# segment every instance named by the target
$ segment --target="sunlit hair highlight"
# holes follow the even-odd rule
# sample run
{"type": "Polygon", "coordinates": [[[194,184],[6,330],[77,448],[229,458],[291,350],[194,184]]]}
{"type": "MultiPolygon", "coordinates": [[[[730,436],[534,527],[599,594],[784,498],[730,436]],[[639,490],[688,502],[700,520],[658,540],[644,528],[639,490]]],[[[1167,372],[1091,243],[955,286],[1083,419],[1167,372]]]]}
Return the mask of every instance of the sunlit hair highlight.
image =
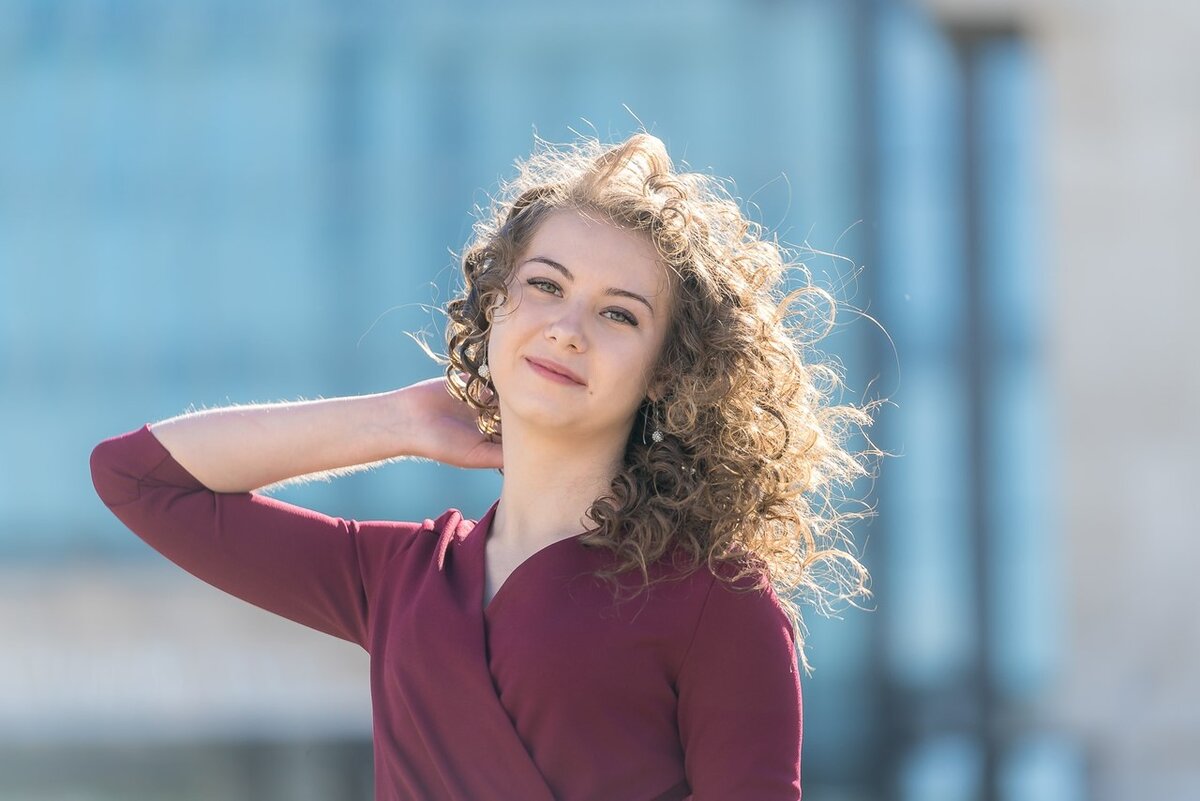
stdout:
{"type": "Polygon", "coordinates": [[[835,402],[843,381],[835,362],[821,358],[813,345],[833,328],[836,304],[831,294],[813,284],[807,269],[744,214],[719,180],[701,173],[676,171],[662,141],[641,131],[612,147],[586,137],[562,146],[536,140],[534,150],[479,217],[461,259],[464,287],[449,303],[445,366],[450,392],[477,410],[482,433],[500,435],[501,423],[495,388],[482,372],[494,310],[505,301],[508,280],[539,225],[555,210],[572,209],[649,237],[667,270],[674,297],[671,326],[651,380],[663,392],[656,404],[645,398],[627,442],[623,466],[586,514],[594,525],[580,540],[613,550],[614,567],[596,574],[609,580],[637,569],[643,586],[651,584],[649,566],[667,555],[690,571],[703,564],[739,589],[772,589],[791,620],[802,666],[810,673],[799,603],[805,600],[827,615],[837,602],[870,596],[868,571],[857,556],[847,523],[869,515],[869,509],[847,510],[844,489],[870,473],[866,457],[883,454],[871,447],[856,454],[847,449],[847,437],[871,423],[872,407],[835,402]],[[780,288],[789,270],[805,278],[803,285],[786,293],[780,288]],[[656,422],[665,436],[660,444],[643,435],[656,422]]]}

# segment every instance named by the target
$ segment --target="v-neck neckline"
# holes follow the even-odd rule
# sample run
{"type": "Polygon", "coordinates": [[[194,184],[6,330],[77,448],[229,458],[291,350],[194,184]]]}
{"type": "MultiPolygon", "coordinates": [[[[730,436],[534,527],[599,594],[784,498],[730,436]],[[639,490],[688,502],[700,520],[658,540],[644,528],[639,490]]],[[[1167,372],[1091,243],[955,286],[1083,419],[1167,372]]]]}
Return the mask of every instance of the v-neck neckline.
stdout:
{"type": "Polygon", "coordinates": [[[517,574],[526,570],[530,564],[536,561],[545,554],[569,542],[577,542],[586,532],[581,532],[575,535],[551,542],[532,553],[514,567],[485,605],[483,601],[486,588],[488,566],[487,545],[491,537],[494,519],[499,503],[498,498],[485,514],[477,523],[473,531],[478,551],[477,568],[477,585],[476,602],[482,613],[486,617],[494,613],[498,600],[510,594],[509,586],[513,584],[517,574]]]}

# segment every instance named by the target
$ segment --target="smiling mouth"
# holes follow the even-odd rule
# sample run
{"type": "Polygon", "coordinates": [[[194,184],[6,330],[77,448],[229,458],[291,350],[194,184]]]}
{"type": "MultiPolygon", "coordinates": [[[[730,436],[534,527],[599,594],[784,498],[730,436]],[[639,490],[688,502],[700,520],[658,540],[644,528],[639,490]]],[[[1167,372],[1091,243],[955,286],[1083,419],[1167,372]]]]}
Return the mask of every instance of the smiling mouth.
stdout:
{"type": "Polygon", "coordinates": [[[532,369],[550,379],[578,386],[584,386],[584,383],[573,378],[551,367],[528,358],[524,360],[529,364],[532,369]]]}

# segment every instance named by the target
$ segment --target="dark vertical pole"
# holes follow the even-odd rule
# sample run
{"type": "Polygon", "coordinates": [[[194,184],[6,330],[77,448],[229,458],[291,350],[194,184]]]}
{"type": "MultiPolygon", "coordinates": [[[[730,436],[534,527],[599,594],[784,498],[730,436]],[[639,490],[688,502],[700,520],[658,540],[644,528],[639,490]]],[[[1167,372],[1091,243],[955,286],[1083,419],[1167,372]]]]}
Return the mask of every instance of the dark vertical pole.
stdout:
{"type": "MultiPolygon", "coordinates": [[[[858,281],[870,303],[881,304],[886,300],[880,294],[879,229],[881,202],[878,83],[878,48],[879,0],[859,0],[854,4],[855,80],[858,180],[858,206],[865,221],[861,255],[865,267],[858,281]]],[[[887,607],[881,605],[870,615],[871,637],[871,657],[867,669],[876,712],[868,754],[864,754],[864,764],[874,767],[864,777],[865,788],[876,799],[897,798],[900,757],[912,741],[912,716],[904,711],[905,704],[887,669],[886,646],[889,625],[887,607]]],[[[881,337],[868,337],[864,350],[869,375],[879,377],[890,362],[881,337]]],[[[888,582],[886,561],[864,553],[864,562],[871,574],[873,593],[877,599],[888,582]]],[[[869,521],[877,541],[888,541],[887,518],[883,516],[869,521]]],[[[885,421],[877,420],[873,427],[873,439],[878,442],[888,441],[885,421]]]]}
{"type": "Polygon", "coordinates": [[[971,681],[976,708],[977,732],[982,753],[981,772],[981,801],[994,801],[998,798],[996,725],[998,708],[995,689],[991,603],[992,583],[987,559],[992,533],[991,521],[987,429],[989,415],[988,378],[993,350],[985,294],[985,266],[981,193],[981,104],[978,59],[987,35],[979,30],[952,30],[961,81],[961,123],[966,300],[965,346],[968,405],[969,493],[969,515],[974,596],[975,632],[974,674],[971,681]]]}

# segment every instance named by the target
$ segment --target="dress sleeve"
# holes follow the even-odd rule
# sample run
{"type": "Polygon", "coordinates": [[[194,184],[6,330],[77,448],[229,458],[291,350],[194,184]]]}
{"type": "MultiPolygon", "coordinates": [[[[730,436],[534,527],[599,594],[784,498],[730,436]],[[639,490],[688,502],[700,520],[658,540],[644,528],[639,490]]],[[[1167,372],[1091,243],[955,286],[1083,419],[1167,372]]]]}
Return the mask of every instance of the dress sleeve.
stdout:
{"type": "Polygon", "coordinates": [[[369,651],[370,614],[376,587],[385,564],[406,549],[421,528],[418,524],[382,521],[366,523],[329,516],[254,492],[220,493],[208,489],[176,461],[145,424],[139,429],[99,442],[90,456],[92,479],[98,496],[120,521],[155,550],[197,578],[225,592],[295,622],[357,644],[369,651]]]}
{"type": "Polygon", "coordinates": [[[759,801],[797,801],[801,798],[800,767],[802,732],[802,698],[791,624],[772,589],[733,591],[725,581],[713,579],[690,646],[682,662],[677,682],[679,730],[685,755],[685,772],[695,801],[743,798],[759,801]]]}

